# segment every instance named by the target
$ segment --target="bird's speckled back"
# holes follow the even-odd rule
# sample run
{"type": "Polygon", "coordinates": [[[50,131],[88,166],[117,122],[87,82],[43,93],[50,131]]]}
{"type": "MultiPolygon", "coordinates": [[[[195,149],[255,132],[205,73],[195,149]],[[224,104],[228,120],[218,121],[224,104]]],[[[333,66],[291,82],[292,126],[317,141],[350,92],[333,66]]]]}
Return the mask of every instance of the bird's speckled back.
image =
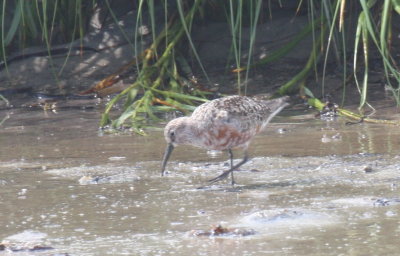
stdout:
{"type": "Polygon", "coordinates": [[[286,102],[289,97],[283,97],[276,99],[266,101],[262,100],[257,100],[244,96],[228,96],[205,103],[196,108],[194,112],[192,113],[191,118],[199,125],[200,129],[204,129],[209,128],[220,122],[232,125],[239,132],[243,132],[248,131],[251,127],[260,129],[260,132],[272,118],[274,116],[280,112],[273,113],[280,108],[283,109],[287,104],[286,102]]]}

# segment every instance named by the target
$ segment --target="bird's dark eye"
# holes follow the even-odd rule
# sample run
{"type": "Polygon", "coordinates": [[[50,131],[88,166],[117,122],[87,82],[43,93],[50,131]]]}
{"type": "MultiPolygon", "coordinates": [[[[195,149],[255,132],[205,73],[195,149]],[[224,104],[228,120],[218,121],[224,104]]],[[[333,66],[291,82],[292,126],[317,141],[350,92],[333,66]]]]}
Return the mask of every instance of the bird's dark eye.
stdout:
{"type": "Polygon", "coordinates": [[[175,131],[170,131],[170,135],[171,139],[174,139],[175,137],[175,131]]]}

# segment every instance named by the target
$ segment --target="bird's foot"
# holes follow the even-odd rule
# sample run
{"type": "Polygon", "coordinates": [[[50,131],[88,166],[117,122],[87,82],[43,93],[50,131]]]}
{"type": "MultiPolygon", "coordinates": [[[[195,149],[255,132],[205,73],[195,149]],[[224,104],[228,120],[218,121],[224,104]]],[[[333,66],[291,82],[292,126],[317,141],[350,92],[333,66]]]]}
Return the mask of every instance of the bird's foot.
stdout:
{"type": "MultiPolygon", "coordinates": [[[[224,172],[220,175],[215,178],[214,178],[207,181],[211,183],[210,184],[220,181],[226,178],[233,170],[231,169],[229,170],[224,172]]],[[[232,183],[233,186],[235,184],[233,180],[232,183]]]]}
{"type": "Polygon", "coordinates": [[[236,165],[232,167],[228,170],[224,172],[220,175],[215,178],[212,179],[208,181],[211,185],[212,184],[216,182],[220,181],[224,179],[230,174],[232,174],[232,186],[234,186],[235,182],[234,183],[233,171],[236,170],[245,163],[247,162],[247,156],[246,154],[242,161],[237,164],[236,165]]]}

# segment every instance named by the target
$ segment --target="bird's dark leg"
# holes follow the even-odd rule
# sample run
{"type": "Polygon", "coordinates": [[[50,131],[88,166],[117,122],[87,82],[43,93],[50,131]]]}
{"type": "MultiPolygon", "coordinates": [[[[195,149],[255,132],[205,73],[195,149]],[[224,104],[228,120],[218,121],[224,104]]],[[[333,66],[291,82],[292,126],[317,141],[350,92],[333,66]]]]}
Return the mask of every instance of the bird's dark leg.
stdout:
{"type": "MultiPolygon", "coordinates": [[[[231,166],[231,168],[223,173],[217,177],[210,180],[209,181],[210,183],[214,183],[221,180],[225,178],[231,173],[233,173],[233,171],[237,169],[248,161],[248,158],[247,151],[244,152],[244,157],[241,162],[240,162],[234,166],[231,166]]],[[[234,185],[234,180],[232,180],[232,181],[234,185]]]]}
{"type": "MultiPolygon", "coordinates": [[[[233,166],[233,154],[232,149],[229,149],[228,152],[230,160],[230,168],[234,167],[233,166]]],[[[231,184],[233,187],[235,183],[234,179],[233,170],[231,173],[231,184]]]]}
{"type": "Polygon", "coordinates": [[[229,149],[228,152],[230,160],[230,169],[233,165],[233,153],[231,149],[229,149]]]}

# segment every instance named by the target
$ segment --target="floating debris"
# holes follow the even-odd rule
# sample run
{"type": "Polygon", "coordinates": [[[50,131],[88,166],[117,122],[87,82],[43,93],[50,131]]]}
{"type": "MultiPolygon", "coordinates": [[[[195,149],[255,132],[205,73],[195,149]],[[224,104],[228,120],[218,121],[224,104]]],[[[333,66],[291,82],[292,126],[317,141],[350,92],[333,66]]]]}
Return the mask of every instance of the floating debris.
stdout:
{"type": "Polygon", "coordinates": [[[400,204],[400,199],[398,198],[378,198],[373,202],[373,206],[387,206],[396,205],[400,204]]]}
{"type": "Polygon", "coordinates": [[[109,182],[109,177],[104,177],[94,176],[96,177],[88,176],[82,176],[78,181],[80,185],[89,185],[96,184],[107,183],[108,180],[109,182]]]}
{"type": "Polygon", "coordinates": [[[210,231],[202,230],[194,230],[189,233],[193,236],[218,237],[223,236],[225,237],[238,236],[247,236],[256,234],[255,230],[249,229],[228,228],[225,228],[220,225],[218,225],[210,231]]]}
{"type": "Polygon", "coordinates": [[[0,251],[4,251],[19,252],[35,252],[48,250],[52,250],[55,248],[48,246],[36,245],[31,247],[27,246],[20,246],[16,245],[6,244],[1,243],[0,246],[0,251]]]}
{"type": "Polygon", "coordinates": [[[322,109],[316,116],[316,118],[320,118],[321,120],[330,121],[334,120],[338,115],[338,111],[339,105],[336,103],[330,102],[328,99],[324,105],[322,109]]]}
{"type": "Polygon", "coordinates": [[[126,160],[126,157],[122,156],[115,156],[107,158],[111,161],[121,161],[126,160]]]}
{"type": "Polygon", "coordinates": [[[366,173],[370,173],[374,172],[374,170],[371,166],[368,166],[364,167],[364,172],[366,173]]]}

